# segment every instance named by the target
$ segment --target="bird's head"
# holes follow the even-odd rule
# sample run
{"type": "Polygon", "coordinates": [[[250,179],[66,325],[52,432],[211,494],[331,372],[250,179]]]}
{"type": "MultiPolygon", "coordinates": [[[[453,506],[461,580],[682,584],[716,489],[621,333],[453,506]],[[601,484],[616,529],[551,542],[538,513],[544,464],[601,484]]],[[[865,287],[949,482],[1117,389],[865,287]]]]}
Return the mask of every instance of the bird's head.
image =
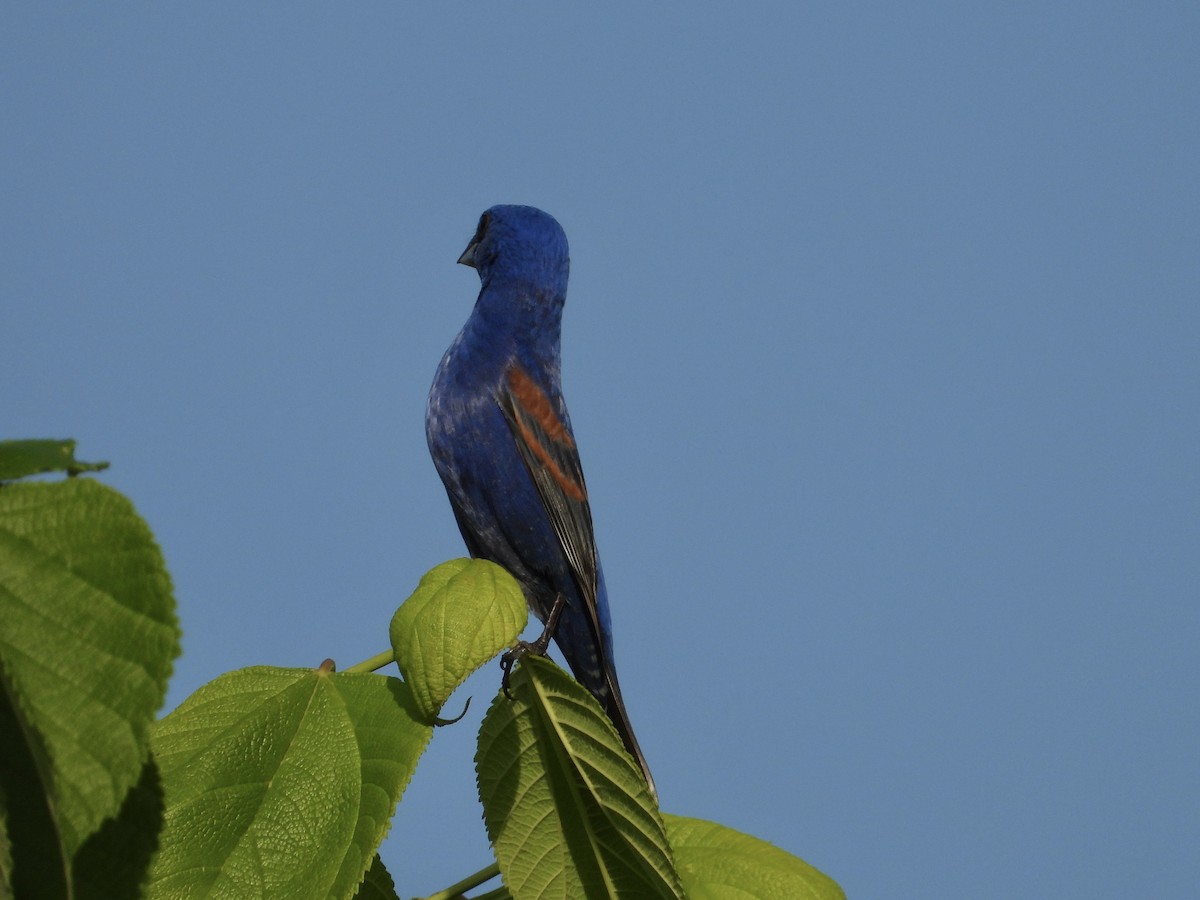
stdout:
{"type": "Polygon", "coordinates": [[[490,280],[527,282],[560,295],[565,295],[569,266],[569,252],[565,232],[553,217],[537,208],[517,205],[498,205],[490,208],[481,216],[476,233],[457,262],[476,268],[485,284],[490,280]]]}

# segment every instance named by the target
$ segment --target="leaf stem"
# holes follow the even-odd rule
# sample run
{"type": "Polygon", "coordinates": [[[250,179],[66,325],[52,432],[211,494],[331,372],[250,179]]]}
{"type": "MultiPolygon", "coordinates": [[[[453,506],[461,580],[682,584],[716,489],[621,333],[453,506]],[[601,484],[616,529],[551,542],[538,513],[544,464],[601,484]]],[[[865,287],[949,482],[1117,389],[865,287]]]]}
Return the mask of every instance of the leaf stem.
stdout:
{"type": "MultiPolygon", "coordinates": [[[[443,890],[429,896],[425,900],[452,900],[463,895],[466,891],[483,884],[499,875],[499,864],[494,862],[492,864],[467,878],[443,890]]],[[[487,896],[493,896],[493,892],[489,892],[487,896]]]]}
{"type": "Polygon", "coordinates": [[[395,661],[394,651],[389,649],[343,670],[343,672],[354,673],[362,673],[376,671],[395,661]]]}

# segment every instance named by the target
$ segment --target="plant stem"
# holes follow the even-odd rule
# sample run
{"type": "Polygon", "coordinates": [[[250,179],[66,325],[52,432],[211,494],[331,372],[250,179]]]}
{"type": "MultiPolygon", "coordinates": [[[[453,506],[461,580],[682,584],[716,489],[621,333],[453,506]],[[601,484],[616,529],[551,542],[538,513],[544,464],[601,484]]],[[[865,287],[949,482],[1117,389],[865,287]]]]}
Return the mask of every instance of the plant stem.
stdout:
{"type": "Polygon", "coordinates": [[[451,900],[460,896],[466,891],[482,884],[494,878],[499,875],[499,867],[497,863],[492,864],[467,878],[443,890],[429,896],[425,900],[451,900]]]}
{"type": "Polygon", "coordinates": [[[344,672],[359,673],[370,672],[375,671],[395,661],[394,651],[389,649],[343,670],[344,672]]]}

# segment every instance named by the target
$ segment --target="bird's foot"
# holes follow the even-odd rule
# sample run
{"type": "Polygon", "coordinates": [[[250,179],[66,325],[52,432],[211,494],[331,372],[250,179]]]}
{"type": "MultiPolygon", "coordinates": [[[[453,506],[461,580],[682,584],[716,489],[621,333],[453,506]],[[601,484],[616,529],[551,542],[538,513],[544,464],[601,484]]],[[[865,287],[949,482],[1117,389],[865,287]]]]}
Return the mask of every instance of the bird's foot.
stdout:
{"type": "Polygon", "coordinates": [[[540,636],[532,642],[520,641],[501,656],[501,666],[503,671],[502,688],[507,698],[513,699],[509,689],[509,682],[512,668],[517,661],[530,654],[544,656],[553,637],[561,614],[566,605],[565,595],[558,594],[540,636]]]}
{"type": "Polygon", "coordinates": [[[506,697],[510,700],[514,699],[510,691],[510,677],[512,668],[517,661],[535,650],[534,643],[521,641],[502,654],[500,662],[503,671],[502,682],[502,689],[506,697]]]}

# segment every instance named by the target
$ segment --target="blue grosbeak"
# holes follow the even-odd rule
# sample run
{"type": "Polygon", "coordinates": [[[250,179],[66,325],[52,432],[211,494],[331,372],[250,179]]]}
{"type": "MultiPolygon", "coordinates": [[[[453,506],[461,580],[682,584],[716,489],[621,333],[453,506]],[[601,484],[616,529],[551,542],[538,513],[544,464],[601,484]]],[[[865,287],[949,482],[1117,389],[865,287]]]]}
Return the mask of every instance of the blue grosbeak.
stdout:
{"type": "Polygon", "coordinates": [[[470,555],[498,562],[520,582],[531,610],[547,627],[575,676],[600,702],[653,789],[653,782],[624,708],[613,659],[611,628],[605,583],[596,550],[588,496],[560,381],[560,326],[569,273],[568,243],[560,224],[548,214],[532,207],[502,205],[487,209],[459,262],[477,269],[482,285],[474,310],[440,363],[428,399],[425,433],[470,555]]]}

